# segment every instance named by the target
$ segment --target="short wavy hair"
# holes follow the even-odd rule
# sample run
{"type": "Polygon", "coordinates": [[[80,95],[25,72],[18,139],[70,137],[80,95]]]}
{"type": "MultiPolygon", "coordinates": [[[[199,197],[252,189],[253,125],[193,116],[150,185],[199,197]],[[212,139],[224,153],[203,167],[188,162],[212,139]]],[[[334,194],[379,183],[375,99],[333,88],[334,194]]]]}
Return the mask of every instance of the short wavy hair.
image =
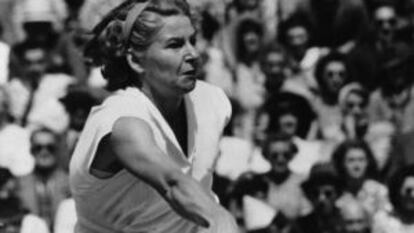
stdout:
{"type": "Polygon", "coordinates": [[[84,51],[85,57],[94,65],[102,67],[102,74],[108,81],[107,89],[112,91],[130,86],[141,86],[141,82],[138,74],[134,72],[127,62],[126,58],[129,49],[133,49],[133,52],[145,51],[150,46],[158,32],[163,27],[163,18],[176,15],[183,15],[188,17],[196,29],[195,17],[191,14],[190,7],[186,0],[127,0],[107,14],[100,23],[97,24],[93,30],[93,37],[87,44],[84,51]],[[132,26],[131,32],[128,38],[124,38],[123,28],[129,12],[133,10],[136,4],[143,4],[147,4],[135,20],[132,26]]]}
{"type": "Polygon", "coordinates": [[[347,152],[352,149],[361,149],[365,153],[367,160],[368,164],[365,173],[365,177],[368,178],[374,179],[378,178],[378,170],[376,162],[373,154],[371,150],[367,144],[362,140],[347,140],[342,143],[337,147],[333,153],[332,160],[335,168],[338,174],[341,179],[347,179],[348,175],[345,168],[345,160],[347,152]]]}

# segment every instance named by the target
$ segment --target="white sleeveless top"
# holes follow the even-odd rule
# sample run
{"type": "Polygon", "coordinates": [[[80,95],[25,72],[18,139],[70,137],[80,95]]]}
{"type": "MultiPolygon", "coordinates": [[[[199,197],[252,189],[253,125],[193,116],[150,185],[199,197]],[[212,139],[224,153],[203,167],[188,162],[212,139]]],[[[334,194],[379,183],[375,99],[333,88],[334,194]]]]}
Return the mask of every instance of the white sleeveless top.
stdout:
{"type": "Polygon", "coordinates": [[[183,173],[190,175],[201,183],[206,190],[211,190],[212,178],[212,171],[218,152],[218,143],[224,127],[231,115],[231,106],[223,90],[198,80],[195,90],[184,96],[187,114],[188,130],[188,159],[184,154],[172,130],[153,103],[137,88],[132,87],[117,91],[114,95],[106,99],[103,104],[92,109],[73,155],[70,165],[70,175],[71,187],[76,204],[78,219],[76,233],[112,233],[116,232],[129,233],[190,233],[203,232],[192,223],[184,219],[175,213],[157,191],[147,184],[124,169],[108,179],[99,179],[91,175],[89,171],[100,141],[104,136],[110,133],[116,120],[123,116],[136,117],[147,122],[152,130],[158,147],[180,167],[183,173]]]}

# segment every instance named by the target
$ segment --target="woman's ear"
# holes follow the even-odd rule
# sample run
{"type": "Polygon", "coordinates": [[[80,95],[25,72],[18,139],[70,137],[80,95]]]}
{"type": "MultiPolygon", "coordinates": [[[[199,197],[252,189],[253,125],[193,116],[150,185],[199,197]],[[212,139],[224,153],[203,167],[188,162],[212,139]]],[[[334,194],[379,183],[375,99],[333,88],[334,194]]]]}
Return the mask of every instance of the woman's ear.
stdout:
{"type": "Polygon", "coordinates": [[[129,65],[133,70],[139,74],[142,74],[144,72],[144,68],[142,67],[141,62],[138,56],[131,53],[128,53],[126,57],[127,61],[129,65]]]}

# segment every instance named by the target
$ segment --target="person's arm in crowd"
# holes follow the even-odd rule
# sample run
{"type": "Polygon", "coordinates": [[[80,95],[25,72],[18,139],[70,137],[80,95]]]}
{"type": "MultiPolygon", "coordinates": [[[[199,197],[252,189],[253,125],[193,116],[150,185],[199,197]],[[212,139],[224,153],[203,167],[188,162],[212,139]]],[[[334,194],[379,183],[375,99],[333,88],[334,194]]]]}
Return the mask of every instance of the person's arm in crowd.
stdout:
{"type": "Polygon", "coordinates": [[[125,117],[118,120],[114,125],[110,141],[114,151],[118,159],[127,170],[150,185],[157,190],[176,212],[183,217],[199,225],[206,227],[210,227],[211,232],[220,232],[233,233],[237,232],[237,226],[233,218],[224,208],[220,206],[208,192],[195,180],[191,177],[183,173],[177,165],[164,153],[157,147],[153,133],[147,123],[137,118],[125,117]]]}

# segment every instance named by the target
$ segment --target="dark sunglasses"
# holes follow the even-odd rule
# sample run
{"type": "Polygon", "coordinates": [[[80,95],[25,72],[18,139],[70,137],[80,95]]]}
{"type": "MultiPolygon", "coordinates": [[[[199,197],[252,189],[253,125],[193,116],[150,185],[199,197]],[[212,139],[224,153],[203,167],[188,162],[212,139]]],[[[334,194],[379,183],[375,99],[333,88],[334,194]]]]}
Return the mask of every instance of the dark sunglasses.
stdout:
{"type": "Polygon", "coordinates": [[[31,148],[32,153],[38,153],[42,151],[44,149],[48,151],[53,153],[54,152],[56,151],[56,146],[53,144],[35,144],[37,145],[33,145],[31,148]]]}
{"type": "Polygon", "coordinates": [[[347,102],[346,104],[347,108],[348,108],[352,109],[356,107],[361,108],[365,107],[364,106],[364,104],[362,103],[351,102],[347,102]]]}
{"type": "Polygon", "coordinates": [[[281,156],[282,157],[287,160],[292,158],[293,157],[293,153],[289,152],[270,152],[268,157],[272,160],[273,159],[275,159],[281,156]]]}
{"type": "Polygon", "coordinates": [[[346,72],[344,71],[327,71],[326,73],[327,77],[331,78],[335,76],[345,77],[346,72]]]}
{"type": "Polygon", "coordinates": [[[336,190],[334,189],[320,189],[316,188],[313,192],[314,193],[312,193],[314,197],[320,197],[322,195],[329,199],[330,199],[336,196],[337,194],[336,190]]]}
{"type": "Polygon", "coordinates": [[[414,198],[414,187],[407,187],[406,189],[405,187],[402,191],[402,195],[405,196],[413,196],[414,198]]]}
{"type": "Polygon", "coordinates": [[[376,20],[376,24],[380,26],[382,26],[387,24],[393,26],[395,26],[397,22],[398,21],[394,18],[390,18],[392,19],[380,19],[376,20]]]}

